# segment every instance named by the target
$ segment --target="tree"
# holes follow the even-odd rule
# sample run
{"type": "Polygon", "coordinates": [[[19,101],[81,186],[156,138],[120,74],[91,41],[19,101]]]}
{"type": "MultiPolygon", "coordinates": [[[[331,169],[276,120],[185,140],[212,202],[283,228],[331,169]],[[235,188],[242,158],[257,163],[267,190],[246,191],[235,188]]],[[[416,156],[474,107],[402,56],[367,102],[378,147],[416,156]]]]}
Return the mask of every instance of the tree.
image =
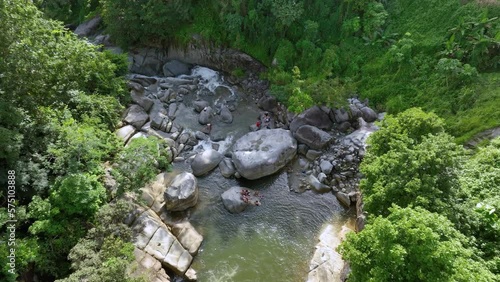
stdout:
{"type": "Polygon", "coordinates": [[[495,277],[485,266],[482,261],[474,255],[474,249],[468,247],[467,238],[455,229],[450,221],[440,215],[425,210],[421,208],[402,208],[395,206],[390,209],[390,215],[386,218],[380,216],[374,219],[359,234],[349,234],[340,247],[340,251],[344,258],[349,261],[351,268],[349,281],[472,281],[495,281],[495,277]]]}
{"type": "Polygon", "coordinates": [[[390,206],[394,203],[403,207],[411,205],[420,206],[435,212],[445,212],[451,205],[451,200],[457,193],[459,188],[457,174],[460,162],[459,157],[463,154],[463,150],[453,142],[453,138],[443,132],[443,121],[439,119],[433,114],[427,114],[418,109],[412,109],[402,113],[395,117],[387,116],[381,125],[381,129],[370,136],[367,154],[360,168],[364,176],[360,184],[363,195],[366,211],[376,215],[386,215],[390,206]]]}
{"type": "Polygon", "coordinates": [[[172,159],[171,151],[166,142],[156,137],[151,136],[147,138],[139,138],[133,139],[123,151],[119,154],[115,160],[117,168],[112,171],[119,184],[117,194],[119,195],[127,191],[135,191],[143,186],[157,175],[160,170],[167,169],[172,159]]]}

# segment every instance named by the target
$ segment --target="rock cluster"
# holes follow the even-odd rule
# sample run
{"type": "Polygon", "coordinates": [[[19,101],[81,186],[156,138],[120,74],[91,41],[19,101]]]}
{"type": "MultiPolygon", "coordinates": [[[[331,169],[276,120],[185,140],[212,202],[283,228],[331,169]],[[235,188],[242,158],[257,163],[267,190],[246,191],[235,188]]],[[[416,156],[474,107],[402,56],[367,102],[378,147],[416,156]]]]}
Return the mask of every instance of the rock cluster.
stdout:
{"type": "Polygon", "coordinates": [[[140,268],[146,271],[151,279],[158,278],[150,281],[170,281],[162,267],[168,268],[175,273],[186,278],[191,281],[196,280],[196,273],[190,266],[194,256],[200,248],[203,238],[190,223],[185,221],[172,223],[162,220],[166,211],[171,210],[171,199],[174,199],[175,210],[183,210],[193,205],[193,198],[195,205],[198,194],[196,180],[192,174],[182,173],[174,177],[166,173],[157,175],[156,180],[141,189],[142,205],[135,204],[135,208],[126,220],[126,224],[130,225],[134,233],[135,256],[140,268]]]}

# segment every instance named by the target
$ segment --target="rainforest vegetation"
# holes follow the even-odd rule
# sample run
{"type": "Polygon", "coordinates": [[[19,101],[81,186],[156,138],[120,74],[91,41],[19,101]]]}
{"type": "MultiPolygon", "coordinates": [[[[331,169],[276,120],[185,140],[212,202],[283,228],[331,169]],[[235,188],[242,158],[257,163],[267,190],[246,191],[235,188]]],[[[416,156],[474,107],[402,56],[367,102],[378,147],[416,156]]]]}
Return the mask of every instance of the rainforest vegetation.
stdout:
{"type": "MultiPolygon", "coordinates": [[[[365,230],[348,238],[341,248],[344,257],[352,263],[351,281],[499,281],[500,275],[500,139],[485,142],[477,149],[467,150],[461,145],[478,133],[500,125],[500,4],[494,0],[329,0],[136,0],[0,0],[0,185],[8,187],[8,171],[15,170],[16,272],[9,274],[8,257],[10,249],[3,238],[8,238],[8,190],[3,187],[0,199],[1,234],[0,255],[0,281],[30,280],[35,274],[43,281],[131,281],[125,272],[132,259],[131,232],[121,223],[130,207],[115,196],[139,188],[167,165],[166,157],[158,153],[158,141],[151,139],[136,140],[125,149],[114,133],[124,106],[128,100],[124,76],[127,72],[127,56],[104,51],[75,36],[69,29],[97,15],[103,16],[102,30],[111,35],[112,41],[126,50],[135,46],[185,46],[193,41],[234,48],[250,54],[269,68],[261,77],[271,82],[271,92],[292,111],[299,112],[315,104],[339,107],[353,94],[368,99],[371,106],[388,114],[379,131],[373,134],[361,170],[365,177],[360,185],[369,219],[365,230]],[[119,188],[111,194],[104,187],[106,169],[111,163],[114,169],[119,188]]],[[[232,75],[245,75],[243,68],[232,75]]]]}

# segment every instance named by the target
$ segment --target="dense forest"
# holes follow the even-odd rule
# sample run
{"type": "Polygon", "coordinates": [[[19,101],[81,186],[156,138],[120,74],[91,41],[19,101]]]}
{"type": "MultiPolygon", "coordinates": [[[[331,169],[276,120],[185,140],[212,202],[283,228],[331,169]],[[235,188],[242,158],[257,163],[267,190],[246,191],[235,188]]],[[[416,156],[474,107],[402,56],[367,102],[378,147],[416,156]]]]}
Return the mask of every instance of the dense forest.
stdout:
{"type": "MultiPolygon", "coordinates": [[[[500,281],[500,139],[482,142],[480,148],[464,149],[463,144],[478,133],[500,125],[500,5],[497,1],[421,0],[223,0],[219,1],[179,0],[71,0],[0,0],[0,182],[3,188],[0,200],[1,234],[0,257],[2,281],[30,281],[35,274],[42,281],[135,281],[126,274],[132,259],[131,231],[122,223],[129,206],[118,198],[125,192],[136,190],[169,165],[156,140],[138,139],[125,149],[114,133],[128,99],[124,76],[127,72],[127,56],[104,51],[79,38],[68,29],[99,14],[105,22],[101,28],[124,50],[134,46],[185,46],[195,39],[237,49],[250,54],[269,68],[260,78],[271,81],[271,92],[293,112],[300,112],[315,104],[341,108],[353,94],[368,99],[372,107],[389,113],[369,140],[369,149],[361,167],[364,178],[360,185],[369,222],[363,232],[348,237],[341,247],[342,254],[350,263],[352,271],[348,281],[500,281]],[[16,270],[10,273],[8,236],[9,220],[16,219],[16,270]],[[106,170],[112,164],[119,189],[111,194],[104,187],[106,170]],[[8,197],[11,186],[15,186],[15,202],[8,197]]],[[[240,69],[230,75],[243,76],[246,70],[240,69]]]]}

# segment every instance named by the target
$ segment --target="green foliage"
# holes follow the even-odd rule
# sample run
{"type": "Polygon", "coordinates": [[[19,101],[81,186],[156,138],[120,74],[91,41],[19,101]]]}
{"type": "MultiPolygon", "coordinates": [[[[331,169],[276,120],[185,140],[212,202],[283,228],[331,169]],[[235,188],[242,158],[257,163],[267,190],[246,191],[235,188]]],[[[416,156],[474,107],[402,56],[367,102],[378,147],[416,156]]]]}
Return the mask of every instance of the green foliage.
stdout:
{"type": "Polygon", "coordinates": [[[495,281],[495,277],[481,262],[474,254],[474,249],[470,248],[466,238],[455,229],[450,221],[444,217],[420,208],[402,208],[395,206],[390,209],[390,214],[385,218],[380,216],[376,218],[361,232],[357,234],[349,234],[340,247],[341,254],[350,262],[351,270],[349,281],[495,281]]]}
{"type": "Polygon", "coordinates": [[[47,152],[52,160],[51,168],[56,173],[62,175],[69,173],[74,173],[80,171],[86,171],[97,174],[102,171],[101,164],[104,160],[109,159],[111,155],[116,153],[121,145],[119,141],[113,133],[106,130],[98,123],[96,123],[91,120],[87,120],[80,124],[71,118],[63,120],[59,125],[56,120],[51,124],[55,124],[58,135],[54,143],[49,144],[47,152]]]}
{"type": "Polygon", "coordinates": [[[87,17],[95,11],[98,5],[98,0],[39,0],[34,2],[40,10],[44,12],[46,16],[50,18],[59,20],[65,23],[77,24],[84,21],[87,17]]]}
{"type": "Polygon", "coordinates": [[[365,210],[376,215],[386,215],[390,206],[394,203],[403,207],[412,206],[419,206],[435,212],[448,212],[451,200],[457,195],[458,183],[457,174],[459,166],[459,158],[464,152],[454,143],[452,137],[443,132],[443,121],[433,114],[427,114],[418,109],[410,109],[395,117],[387,116],[381,125],[381,129],[370,136],[367,154],[360,168],[365,177],[361,180],[360,187],[364,196],[365,210]]]}
{"type": "Polygon", "coordinates": [[[153,137],[149,137],[147,138],[137,138],[132,140],[128,145],[115,159],[116,167],[113,171],[115,177],[119,184],[117,193],[120,195],[126,191],[136,191],[157,175],[159,171],[167,169],[171,160],[171,152],[167,144],[160,139],[153,137]]]}
{"type": "Polygon", "coordinates": [[[139,41],[151,43],[160,43],[163,41],[174,38],[177,30],[183,25],[189,23],[192,17],[192,6],[191,1],[174,0],[170,1],[153,0],[132,2],[124,0],[101,0],[100,2],[102,9],[103,18],[107,25],[106,29],[113,37],[116,42],[123,47],[127,47],[134,44],[139,43],[139,41]]]}
{"type": "Polygon", "coordinates": [[[128,272],[134,259],[133,252],[134,246],[130,241],[132,237],[131,231],[123,222],[128,213],[131,211],[131,205],[124,200],[120,200],[115,203],[102,206],[96,216],[96,221],[94,227],[88,231],[87,235],[76,244],[71,250],[68,257],[71,262],[71,266],[74,271],[71,275],[64,279],[57,280],[61,282],[84,281],[103,281],[112,282],[117,281],[132,282],[140,280],[129,277],[128,272]]]}

